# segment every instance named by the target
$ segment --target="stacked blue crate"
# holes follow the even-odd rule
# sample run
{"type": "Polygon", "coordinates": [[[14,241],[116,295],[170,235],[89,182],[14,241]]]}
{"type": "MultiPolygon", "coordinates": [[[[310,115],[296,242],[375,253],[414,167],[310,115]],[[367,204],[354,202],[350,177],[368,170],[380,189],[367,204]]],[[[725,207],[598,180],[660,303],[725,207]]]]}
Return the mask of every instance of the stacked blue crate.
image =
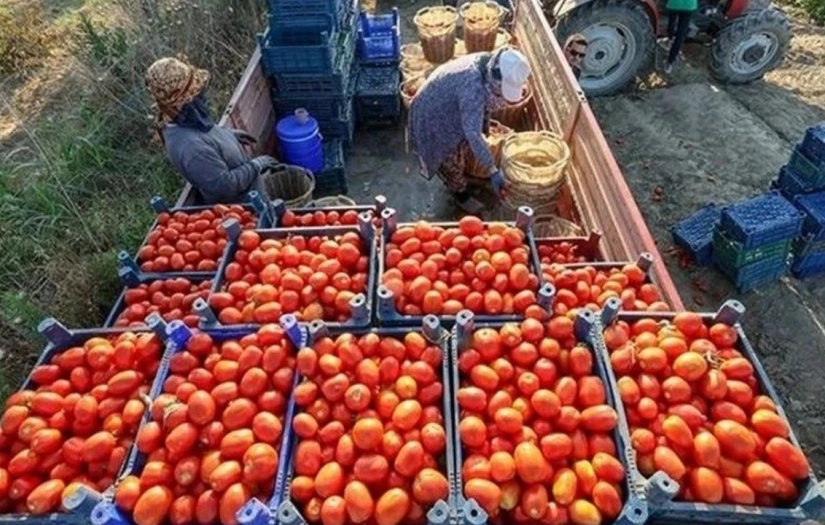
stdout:
{"type": "Polygon", "coordinates": [[[782,168],[778,177],[772,184],[771,188],[780,190],[787,198],[792,199],[797,195],[810,193],[825,189],[825,122],[807,129],[804,138],[794,149],[787,165],[782,168]]]}
{"type": "Polygon", "coordinates": [[[802,226],[802,235],[794,245],[794,262],[791,270],[793,275],[798,278],[803,278],[825,272],[825,190],[815,193],[798,196],[795,201],[796,205],[805,215],[802,226]]]}
{"type": "Polygon", "coordinates": [[[397,8],[393,8],[391,14],[375,15],[360,13],[359,17],[357,47],[358,52],[359,72],[355,96],[355,110],[358,123],[363,124],[386,121],[397,124],[401,115],[401,106],[398,88],[400,81],[400,16],[397,8]]]}
{"type": "Polygon", "coordinates": [[[325,194],[324,188],[340,188],[346,192],[342,148],[351,142],[355,125],[353,103],[357,66],[355,58],[358,17],[358,0],[268,0],[270,13],[268,30],[259,37],[264,71],[273,81],[271,95],[278,120],[295,113],[298,108],[304,108],[317,122],[324,141],[324,152],[332,152],[332,157],[327,157],[325,167],[316,174],[316,193],[325,194]],[[336,184],[324,184],[332,178],[336,184]]]}
{"type": "Polygon", "coordinates": [[[714,232],[713,247],[714,262],[731,280],[741,292],[746,292],[778,279],[787,273],[791,257],[790,251],[792,242],[802,228],[803,214],[777,191],[772,191],[763,195],[738,203],[723,207],[719,224],[714,232]]]}

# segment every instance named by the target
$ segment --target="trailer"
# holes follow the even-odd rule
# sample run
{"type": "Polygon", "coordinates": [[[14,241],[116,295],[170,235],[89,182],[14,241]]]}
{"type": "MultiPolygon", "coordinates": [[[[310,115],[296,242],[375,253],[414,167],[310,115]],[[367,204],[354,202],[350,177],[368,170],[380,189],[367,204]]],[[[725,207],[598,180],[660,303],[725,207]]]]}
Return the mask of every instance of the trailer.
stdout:
{"type": "MultiPolygon", "coordinates": [[[[533,73],[531,80],[534,95],[527,112],[530,127],[537,130],[551,130],[563,136],[572,151],[558,210],[560,215],[580,225],[589,232],[602,232],[601,247],[605,259],[616,261],[635,261],[641,253],[652,254],[652,276],[661,288],[663,299],[676,311],[684,307],[659,251],[583,92],[563,56],[561,48],[542,11],[540,0],[520,0],[514,4],[512,32],[520,48],[531,62],[533,73]]],[[[218,124],[244,130],[258,139],[255,154],[274,154],[277,141],[274,132],[276,113],[270,97],[271,85],[263,70],[260,46],[257,46],[218,124]]],[[[181,206],[192,201],[191,187],[187,184],[176,205],[181,206]]]]}

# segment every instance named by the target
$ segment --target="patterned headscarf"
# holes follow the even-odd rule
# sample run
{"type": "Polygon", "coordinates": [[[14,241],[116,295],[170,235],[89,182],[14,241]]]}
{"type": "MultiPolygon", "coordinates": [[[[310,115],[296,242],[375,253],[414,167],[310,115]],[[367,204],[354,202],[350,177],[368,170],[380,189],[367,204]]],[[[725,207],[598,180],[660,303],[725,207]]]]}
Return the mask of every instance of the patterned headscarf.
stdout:
{"type": "Polygon", "coordinates": [[[208,83],[209,77],[208,71],[196,68],[188,63],[185,56],[179,54],[177,58],[168,57],[157,60],[148,68],[145,77],[147,87],[155,102],[158,114],[157,119],[158,124],[162,124],[176,117],[184,105],[190,102],[202,92],[208,83]]]}

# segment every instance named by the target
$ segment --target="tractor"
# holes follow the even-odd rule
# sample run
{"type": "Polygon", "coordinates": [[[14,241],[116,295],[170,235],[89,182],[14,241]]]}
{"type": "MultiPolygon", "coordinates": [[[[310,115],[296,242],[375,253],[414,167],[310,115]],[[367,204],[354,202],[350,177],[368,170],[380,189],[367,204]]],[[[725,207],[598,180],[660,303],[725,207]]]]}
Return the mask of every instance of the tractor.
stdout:
{"type": "MultiPolygon", "coordinates": [[[[654,57],[657,38],[666,36],[667,13],[664,8],[665,0],[545,0],[544,12],[562,45],[571,34],[581,33],[588,39],[588,48],[581,67],[580,85],[588,96],[608,95],[624,89],[649,68],[654,57]]],[[[699,0],[699,10],[693,15],[688,39],[710,41],[709,68],[712,77],[721,83],[742,84],[759,79],[780,64],[789,45],[791,37],[791,27],[788,17],[770,4],[770,0],[699,0]]]]}

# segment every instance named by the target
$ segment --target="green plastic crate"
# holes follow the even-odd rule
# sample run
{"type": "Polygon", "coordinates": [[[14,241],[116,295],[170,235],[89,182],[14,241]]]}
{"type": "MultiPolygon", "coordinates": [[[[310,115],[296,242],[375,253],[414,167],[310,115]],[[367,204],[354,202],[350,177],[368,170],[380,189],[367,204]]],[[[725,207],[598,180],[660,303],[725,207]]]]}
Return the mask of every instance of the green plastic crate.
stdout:
{"type": "Polygon", "coordinates": [[[714,231],[713,236],[713,249],[714,257],[727,267],[732,268],[738,268],[747,264],[773,257],[781,255],[787,255],[790,251],[791,246],[793,239],[790,238],[749,250],[745,250],[742,243],[733,240],[725,236],[723,232],[717,227],[714,231]]]}

